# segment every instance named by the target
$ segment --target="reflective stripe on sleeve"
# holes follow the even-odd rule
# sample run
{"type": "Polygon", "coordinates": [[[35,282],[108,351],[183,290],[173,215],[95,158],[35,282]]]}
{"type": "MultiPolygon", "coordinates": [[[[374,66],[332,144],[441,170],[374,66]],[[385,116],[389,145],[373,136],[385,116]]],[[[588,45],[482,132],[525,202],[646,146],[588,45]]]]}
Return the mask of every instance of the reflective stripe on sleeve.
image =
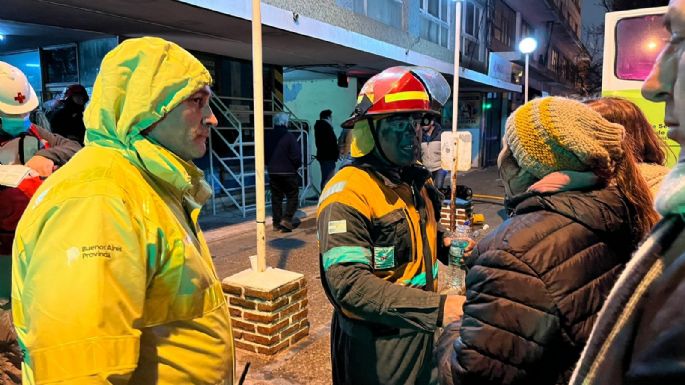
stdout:
{"type": "Polygon", "coordinates": [[[333,264],[350,263],[362,263],[371,266],[371,261],[370,259],[372,255],[371,250],[365,247],[357,246],[338,246],[330,249],[323,254],[323,261],[324,271],[327,271],[333,264]]]}
{"type": "MultiPolygon", "coordinates": [[[[421,272],[412,278],[402,282],[407,286],[416,287],[424,287],[426,284],[426,276],[425,272],[421,272]]],[[[434,280],[437,280],[438,274],[438,262],[436,261],[433,266],[433,274],[434,280]]]]}

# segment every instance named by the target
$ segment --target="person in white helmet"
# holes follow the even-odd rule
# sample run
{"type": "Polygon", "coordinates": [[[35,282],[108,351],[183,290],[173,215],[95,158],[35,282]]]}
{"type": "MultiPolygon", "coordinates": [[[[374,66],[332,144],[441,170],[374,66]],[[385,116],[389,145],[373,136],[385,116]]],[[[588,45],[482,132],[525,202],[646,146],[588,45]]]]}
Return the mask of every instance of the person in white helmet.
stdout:
{"type": "Polygon", "coordinates": [[[59,166],[66,162],[82,147],[76,142],[54,134],[30,122],[29,117],[30,113],[37,108],[39,102],[36,94],[26,77],[19,69],[7,63],[0,61],[0,147],[0,164],[23,164],[34,170],[42,177],[47,177],[59,166]],[[9,151],[5,147],[11,143],[18,145],[18,139],[25,136],[37,139],[28,143],[24,140],[23,152],[18,151],[19,147],[12,147],[15,151],[9,151]],[[33,144],[33,149],[28,147],[33,144]]]}
{"type": "Polygon", "coordinates": [[[11,262],[11,248],[16,226],[33,193],[41,183],[41,179],[50,175],[58,167],[66,163],[81,147],[77,142],[56,135],[29,121],[29,114],[38,107],[38,98],[26,77],[19,69],[0,61],[0,165],[13,165],[22,164],[32,169],[30,176],[17,187],[0,186],[0,253],[0,383],[4,384],[21,383],[20,373],[21,355],[12,324],[10,314],[11,262]]]}

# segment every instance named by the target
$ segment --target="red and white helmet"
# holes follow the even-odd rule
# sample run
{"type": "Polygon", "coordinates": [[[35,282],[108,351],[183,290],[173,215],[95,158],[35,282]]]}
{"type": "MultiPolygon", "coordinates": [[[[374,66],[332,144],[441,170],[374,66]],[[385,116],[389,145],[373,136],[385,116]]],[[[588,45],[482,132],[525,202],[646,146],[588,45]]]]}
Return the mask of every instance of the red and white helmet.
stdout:
{"type": "Polygon", "coordinates": [[[357,121],[367,116],[414,112],[425,112],[440,115],[442,107],[449,98],[451,91],[448,83],[439,72],[431,68],[415,66],[398,66],[389,68],[374,76],[365,83],[358,96],[357,104],[353,113],[342,125],[345,128],[352,128],[357,121]]]}
{"type": "Polygon", "coordinates": [[[15,67],[7,63],[0,61],[0,113],[11,115],[20,115],[29,113],[38,107],[38,99],[35,92],[24,73],[15,67]]]}

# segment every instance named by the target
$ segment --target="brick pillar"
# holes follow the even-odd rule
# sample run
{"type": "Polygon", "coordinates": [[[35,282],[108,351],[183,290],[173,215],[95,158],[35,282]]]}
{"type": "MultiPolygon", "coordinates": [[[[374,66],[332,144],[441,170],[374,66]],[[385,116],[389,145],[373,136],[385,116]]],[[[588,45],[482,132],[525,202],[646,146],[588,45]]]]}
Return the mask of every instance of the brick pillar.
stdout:
{"type": "MultiPolygon", "coordinates": [[[[456,203],[456,224],[462,225],[468,220],[472,220],[472,205],[471,200],[467,201],[457,198],[456,203]]],[[[450,209],[449,198],[443,202],[441,209],[440,225],[441,224],[449,228],[450,222],[450,209]]]]}
{"type": "Polygon", "coordinates": [[[306,280],[302,274],[272,268],[268,268],[265,272],[259,273],[250,270],[246,270],[223,280],[222,284],[224,292],[227,297],[231,314],[235,347],[252,352],[269,355],[273,355],[299,341],[309,334],[308,307],[306,280]]]}

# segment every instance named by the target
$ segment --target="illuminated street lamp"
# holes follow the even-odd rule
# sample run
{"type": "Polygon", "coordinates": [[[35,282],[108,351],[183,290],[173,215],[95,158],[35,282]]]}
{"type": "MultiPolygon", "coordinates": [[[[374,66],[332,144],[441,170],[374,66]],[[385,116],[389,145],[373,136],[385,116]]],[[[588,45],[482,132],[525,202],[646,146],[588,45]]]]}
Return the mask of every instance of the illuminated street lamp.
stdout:
{"type": "Polygon", "coordinates": [[[530,54],[536,50],[537,46],[537,41],[531,37],[527,37],[522,39],[518,45],[519,51],[525,55],[525,73],[524,78],[525,83],[524,100],[527,104],[529,97],[529,58],[530,54]]]}

